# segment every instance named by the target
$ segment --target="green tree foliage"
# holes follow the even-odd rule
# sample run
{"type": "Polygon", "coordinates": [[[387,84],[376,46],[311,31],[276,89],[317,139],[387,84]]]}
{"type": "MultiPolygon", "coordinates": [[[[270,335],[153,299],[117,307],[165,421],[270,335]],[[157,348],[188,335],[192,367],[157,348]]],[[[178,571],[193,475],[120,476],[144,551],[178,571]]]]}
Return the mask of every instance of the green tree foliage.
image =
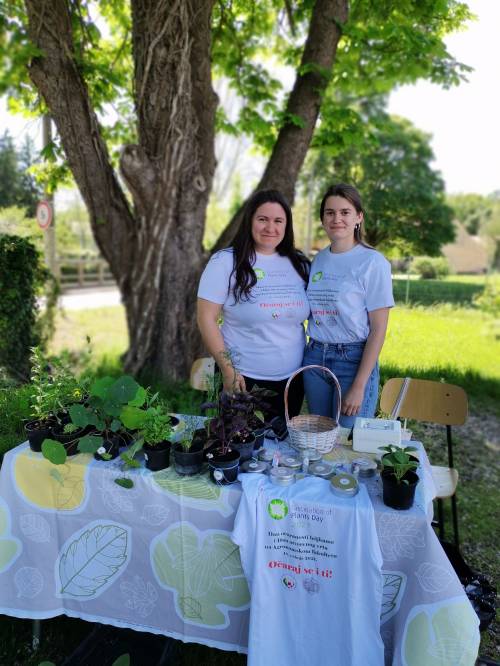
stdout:
{"type": "Polygon", "coordinates": [[[478,194],[469,194],[461,193],[457,194],[448,195],[447,200],[448,205],[453,209],[455,218],[463,224],[469,234],[476,235],[480,233],[480,229],[486,226],[492,214],[493,203],[492,199],[478,194]]]}
{"type": "Polygon", "coordinates": [[[487,196],[471,193],[452,194],[447,197],[447,203],[452,208],[455,218],[461,222],[469,233],[473,235],[479,235],[487,242],[490,266],[495,269],[500,269],[500,190],[487,196]]]}
{"type": "MultiPolygon", "coordinates": [[[[207,256],[201,244],[215,165],[213,146],[215,129],[249,136],[257,148],[269,158],[256,188],[276,187],[293,200],[296,181],[313,137],[316,144],[344,148],[361,140],[364,117],[353,101],[423,77],[447,86],[459,82],[469,68],[453,59],[442,40],[471,16],[465,3],[457,0],[305,0],[213,0],[154,3],[149,0],[55,0],[41,4],[36,0],[7,0],[7,11],[0,12],[0,92],[9,92],[11,109],[51,114],[59,132],[43,156],[52,162],[44,177],[51,188],[68,173],[68,163],[87,205],[94,236],[121,288],[129,326],[130,347],[124,360],[128,371],[137,372],[148,367],[175,378],[185,374],[200,345],[192,313],[198,276],[207,256]],[[238,98],[238,110],[217,107],[210,77],[225,77],[238,98]],[[123,176],[120,181],[115,173],[118,162],[123,176]],[[188,288],[180,290],[171,275],[188,288]]],[[[220,235],[214,247],[230,245],[241,216],[241,207],[220,235]]],[[[429,218],[412,234],[426,254],[435,251],[419,238],[429,218]]]]}
{"type": "Polygon", "coordinates": [[[29,376],[29,364],[30,348],[41,343],[41,333],[37,320],[38,305],[37,300],[48,277],[47,271],[43,268],[40,256],[34,246],[26,239],[13,236],[0,235],[0,372],[15,380],[26,380],[29,376]]]}
{"type": "Polygon", "coordinates": [[[33,141],[27,136],[20,150],[18,151],[8,130],[0,138],[0,208],[5,208],[13,206],[17,206],[25,209],[27,216],[33,216],[35,212],[37,203],[40,197],[40,189],[37,185],[33,176],[29,171],[35,160],[33,141]]]}
{"type": "MultiPolygon", "coordinates": [[[[444,184],[440,174],[432,169],[430,165],[434,157],[429,142],[429,136],[417,129],[407,120],[390,116],[383,111],[378,100],[375,106],[367,105],[369,112],[362,108],[355,111],[363,121],[365,136],[363,141],[352,140],[345,147],[322,145],[312,165],[315,187],[319,197],[333,182],[346,182],[354,184],[360,190],[366,210],[365,223],[366,240],[372,245],[398,249],[407,254],[438,254],[442,244],[452,241],[454,237],[452,210],[445,203],[444,184]]],[[[306,182],[310,182],[310,172],[306,177],[306,182]]]]}

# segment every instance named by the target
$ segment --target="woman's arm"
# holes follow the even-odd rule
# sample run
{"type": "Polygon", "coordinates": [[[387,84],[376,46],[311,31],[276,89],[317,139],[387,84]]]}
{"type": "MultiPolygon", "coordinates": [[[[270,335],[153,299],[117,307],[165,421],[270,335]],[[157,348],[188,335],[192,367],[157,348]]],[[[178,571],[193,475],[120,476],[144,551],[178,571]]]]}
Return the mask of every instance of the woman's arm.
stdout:
{"type": "Polygon", "coordinates": [[[244,378],[237,372],[232,363],[229,355],[225,347],[223,337],[220,331],[218,321],[221,314],[222,306],[202,298],[197,298],[197,322],[204,343],[208,351],[213,357],[221,370],[223,381],[223,389],[230,393],[237,391],[245,391],[246,389],[244,378]]]}
{"type": "Polygon", "coordinates": [[[384,342],[386,333],[390,308],[379,308],[368,313],[370,325],[370,330],[356,376],[350,388],[342,399],[342,413],[346,415],[354,415],[358,414],[363,401],[366,384],[377,361],[384,342]]]}

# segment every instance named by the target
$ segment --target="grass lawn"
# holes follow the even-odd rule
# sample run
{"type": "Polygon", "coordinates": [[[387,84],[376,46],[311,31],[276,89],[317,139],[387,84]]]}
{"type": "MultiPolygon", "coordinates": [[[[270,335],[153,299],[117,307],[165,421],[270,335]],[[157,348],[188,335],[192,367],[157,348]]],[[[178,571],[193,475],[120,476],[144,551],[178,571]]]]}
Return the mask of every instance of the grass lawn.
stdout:
{"type": "MultiPolygon", "coordinates": [[[[458,295],[458,287],[471,287],[477,291],[482,289],[484,278],[464,279],[452,276],[444,281],[412,281],[411,289],[422,298],[425,288],[429,303],[439,303],[447,298],[454,303],[427,307],[409,307],[398,305],[391,314],[387,339],[381,357],[382,381],[392,376],[409,376],[443,380],[463,386],[469,395],[471,412],[468,422],[463,428],[454,429],[456,442],[455,455],[460,476],[458,498],[462,551],[469,566],[483,573],[498,586],[500,582],[498,513],[500,499],[498,454],[500,449],[500,339],[494,318],[470,306],[474,293],[468,290],[465,299],[458,295]],[[420,286],[430,282],[438,284],[420,286]]],[[[123,307],[116,306],[86,311],[69,311],[58,317],[56,334],[51,350],[56,353],[65,348],[77,353],[86,347],[85,335],[90,335],[94,349],[93,364],[98,372],[120,372],[119,356],[126,350],[127,338],[123,307]]],[[[42,646],[35,656],[29,650],[31,622],[3,617],[0,626],[0,663],[12,666],[35,666],[46,658],[60,665],[92,628],[88,623],[63,617],[42,622],[42,646]]],[[[0,453],[21,440],[20,418],[26,413],[27,397],[24,388],[15,396],[0,391],[0,453]]],[[[241,666],[247,662],[244,656],[195,645],[185,645],[176,663],[188,666],[241,666]]],[[[445,432],[442,428],[420,424],[409,424],[418,439],[423,441],[434,464],[444,464],[446,460],[445,432]]],[[[176,410],[195,413],[200,396],[185,386],[165,388],[176,410]]],[[[499,660],[499,625],[497,621],[482,637],[480,654],[493,660],[499,660]]]]}

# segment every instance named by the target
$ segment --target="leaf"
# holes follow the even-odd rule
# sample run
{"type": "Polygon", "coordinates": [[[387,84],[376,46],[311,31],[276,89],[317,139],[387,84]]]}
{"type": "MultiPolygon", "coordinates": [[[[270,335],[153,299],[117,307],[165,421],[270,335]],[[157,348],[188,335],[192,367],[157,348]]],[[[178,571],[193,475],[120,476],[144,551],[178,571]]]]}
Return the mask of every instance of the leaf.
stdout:
{"type": "Polygon", "coordinates": [[[137,406],[127,405],[121,409],[120,418],[125,427],[131,430],[135,430],[141,428],[146,420],[146,411],[138,408],[137,406]]]}
{"type": "Polygon", "coordinates": [[[50,526],[47,520],[43,516],[35,514],[25,514],[20,516],[20,527],[24,536],[36,543],[45,543],[50,541],[50,526]]]}
{"type": "Polygon", "coordinates": [[[95,597],[106,585],[111,583],[127,559],[128,537],[127,531],[120,526],[112,524],[99,525],[83,531],[68,545],[60,556],[58,564],[58,568],[60,583],[60,594],[75,597],[95,597]]]}
{"type": "Polygon", "coordinates": [[[14,583],[18,592],[18,597],[21,597],[31,599],[37,596],[42,591],[44,584],[44,580],[42,574],[37,568],[29,567],[22,567],[16,571],[14,578],[14,583]]]}
{"type": "Polygon", "coordinates": [[[113,480],[118,485],[122,487],[127,489],[131,489],[134,485],[133,481],[131,479],[124,477],[120,477],[113,480]]]}
{"type": "Polygon", "coordinates": [[[90,395],[99,397],[103,400],[107,399],[109,389],[116,381],[111,377],[106,376],[99,379],[94,382],[90,388],[90,395]]]}
{"type": "Polygon", "coordinates": [[[99,449],[103,442],[103,437],[94,435],[86,435],[79,440],[78,451],[82,453],[95,453],[99,449]]]}
{"type": "Polygon", "coordinates": [[[179,598],[179,605],[181,612],[184,617],[191,618],[202,619],[201,610],[201,604],[195,599],[191,597],[188,596],[179,598]]]}
{"type": "Polygon", "coordinates": [[[122,425],[119,419],[113,419],[110,425],[110,428],[112,432],[116,432],[120,429],[122,425]]]}
{"type": "Polygon", "coordinates": [[[51,477],[55,479],[56,481],[62,485],[63,485],[64,481],[63,477],[60,472],[56,469],[51,469],[49,473],[51,477]]]}
{"type": "MultiPolygon", "coordinates": [[[[141,407],[143,406],[146,400],[147,396],[147,391],[140,385],[139,388],[134,399],[128,401],[128,404],[132,406],[141,407]]],[[[158,393],[150,399],[150,403],[153,403],[158,395],[158,393]]]]}
{"type": "Polygon", "coordinates": [[[111,400],[121,404],[125,404],[135,399],[140,388],[139,384],[130,376],[124,375],[115,381],[109,390],[109,396],[111,400]]]}
{"type": "Polygon", "coordinates": [[[69,408],[69,412],[71,419],[72,423],[80,427],[84,427],[92,423],[89,419],[89,414],[87,410],[84,406],[79,404],[75,404],[69,408]]]}
{"type": "Polygon", "coordinates": [[[112,666],[130,666],[130,656],[128,653],[124,653],[126,654],[121,655],[113,662],[112,666]]]}
{"type": "Polygon", "coordinates": [[[65,463],[67,458],[67,453],[64,447],[61,443],[54,440],[49,439],[45,439],[42,444],[42,452],[43,456],[51,462],[56,465],[60,465],[65,463]]]}

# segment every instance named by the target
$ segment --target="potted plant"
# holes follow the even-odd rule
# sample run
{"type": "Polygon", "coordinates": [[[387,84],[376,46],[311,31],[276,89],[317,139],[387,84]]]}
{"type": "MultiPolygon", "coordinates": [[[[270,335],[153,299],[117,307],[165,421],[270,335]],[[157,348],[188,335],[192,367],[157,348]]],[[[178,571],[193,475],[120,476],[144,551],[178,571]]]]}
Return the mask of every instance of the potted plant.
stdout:
{"type": "MultiPolygon", "coordinates": [[[[125,441],[122,435],[125,427],[121,419],[122,412],[126,406],[141,406],[145,402],[146,391],[132,377],[125,375],[117,379],[107,376],[94,381],[89,389],[88,399],[82,404],[74,404],[69,409],[72,427],[87,429],[92,428],[92,433],[83,435],[78,438],[78,451],[84,453],[93,453],[96,460],[108,460],[118,456],[120,446],[124,445],[125,441]]],[[[47,440],[42,447],[42,453],[53,462],[56,457],[59,462],[62,457],[61,451],[54,445],[58,442],[47,440]]]]}
{"type": "Polygon", "coordinates": [[[181,475],[193,475],[199,473],[202,467],[204,458],[204,449],[207,438],[205,429],[196,428],[197,422],[197,418],[186,418],[186,426],[182,433],[180,441],[174,445],[173,450],[174,463],[176,472],[181,475]]]}
{"type": "Polygon", "coordinates": [[[413,504],[415,492],[419,479],[415,471],[418,466],[418,461],[410,453],[417,450],[414,446],[402,447],[391,445],[378,448],[386,452],[382,458],[382,470],[381,475],[383,486],[383,500],[386,505],[392,508],[400,510],[410,509],[413,504]]]}
{"type": "Polygon", "coordinates": [[[270,406],[264,400],[270,394],[267,390],[254,387],[251,392],[238,392],[230,394],[226,392],[222,392],[217,403],[206,403],[201,407],[210,408],[217,408],[217,415],[210,419],[208,427],[210,435],[214,437],[216,441],[207,455],[212,480],[222,484],[235,482],[237,476],[239,462],[251,459],[256,442],[254,430],[257,409],[266,409],[270,406]]]}
{"type": "Polygon", "coordinates": [[[31,351],[31,392],[30,405],[32,418],[25,423],[25,431],[32,450],[41,451],[43,441],[48,437],[66,443],[71,450],[70,442],[75,438],[68,431],[64,432],[64,428],[69,420],[68,407],[80,399],[83,390],[64,359],[55,359],[49,362],[39,347],[33,347],[31,351]]]}

